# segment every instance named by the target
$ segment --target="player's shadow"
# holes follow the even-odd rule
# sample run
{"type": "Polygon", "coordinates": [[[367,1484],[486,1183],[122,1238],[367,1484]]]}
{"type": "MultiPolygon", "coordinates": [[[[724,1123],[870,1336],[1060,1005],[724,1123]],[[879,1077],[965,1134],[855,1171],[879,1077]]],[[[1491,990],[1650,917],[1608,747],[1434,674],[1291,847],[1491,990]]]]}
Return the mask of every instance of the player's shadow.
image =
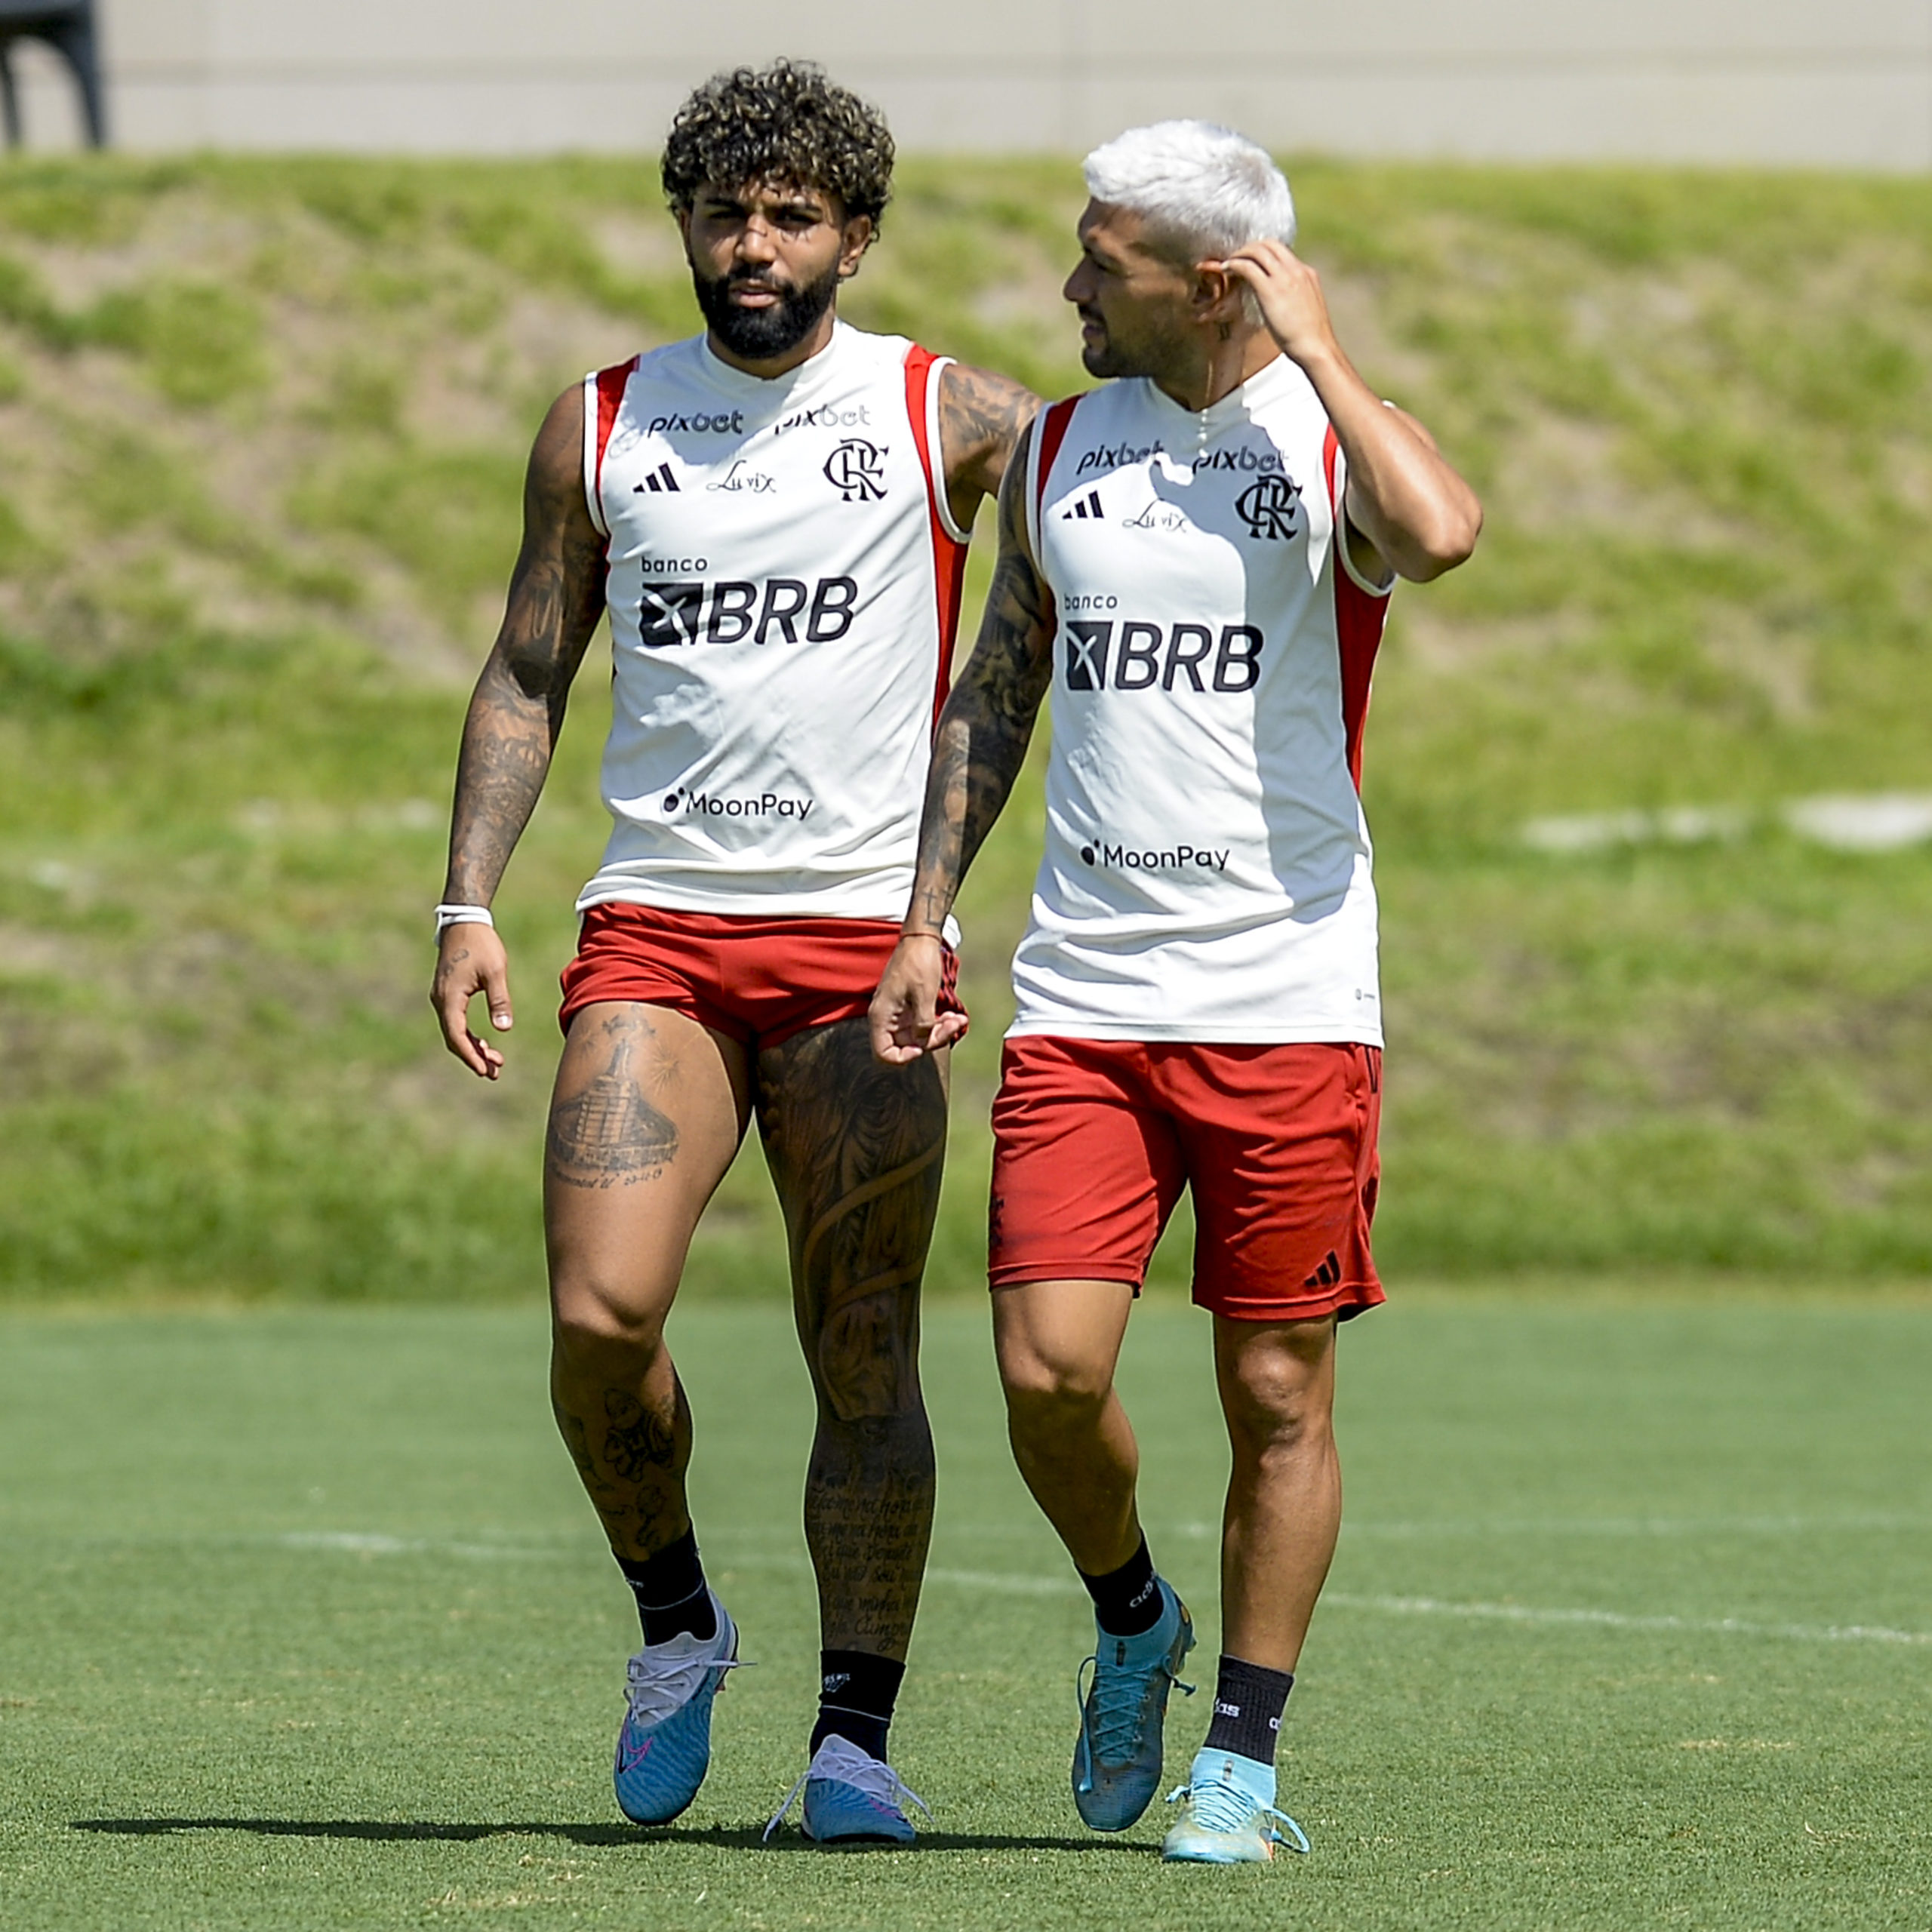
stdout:
{"type": "MultiPolygon", "coordinates": [[[[615,1823],[482,1823],[215,1817],[154,1817],[72,1820],[71,1829],[116,1835],[146,1836],[211,1832],[242,1832],[262,1836],[386,1842],[437,1841],[475,1842],[503,1836],[562,1838],[582,1847],[645,1847],[662,1843],[781,1853],[808,1850],[821,1856],[823,1850],[789,1827],[765,1841],[760,1827],[671,1826],[648,1830],[615,1823]]],[[[1158,1855],[1158,1844],[1098,1838],[928,1832],[920,1834],[918,1846],[928,1850],[1013,1850],[1158,1855]]],[[[854,1853],[881,1847],[854,1846],[854,1853]]]]}

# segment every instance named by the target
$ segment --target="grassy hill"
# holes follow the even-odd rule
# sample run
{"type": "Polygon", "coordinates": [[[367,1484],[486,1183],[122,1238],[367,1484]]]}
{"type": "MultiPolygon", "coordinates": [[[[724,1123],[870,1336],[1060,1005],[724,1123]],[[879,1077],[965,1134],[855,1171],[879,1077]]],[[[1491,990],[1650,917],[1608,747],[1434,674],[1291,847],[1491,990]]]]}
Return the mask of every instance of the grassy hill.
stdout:
{"type": "MultiPolygon", "coordinates": [[[[0,166],[0,1292],[451,1296],[526,1291],[540,1275],[535,1160],[573,894],[601,844],[594,779],[602,678],[586,669],[559,768],[499,901],[520,998],[509,1077],[484,1091],[445,1059],[423,1001],[457,719],[500,605],[527,441],[549,397],[582,371],[696,325],[673,236],[644,165],[80,160],[0,166]]],[[[1379,846],[1390,1046],[1382,1256],[1391,1275],[1749,1269],[1847,1281],[1932,1266],[1932,854],[1833,851],[1790,831],[1781,809],[1814,794],[1932,791],[1924,625],[1932,566],[1932,187],[1838,179],[1306,165],[1293,170],[1313,259],[1364,372],[1426,420],[1485,496],[1490,522],[1478,559],[1442,585],[1399,595],[1370,731],[1366,795],[1379,846]],[[1525,842],[1527,820],[1621,814],[1603,842],[1567,851],[1525,842]]],[[[1070,164],[914,164],[845,312],[1063,392],[1081,382],[1058,288],[1081,195],[1070,164]]],[[[1023,791],[968,888],[968,987],[979,1020],[962,1060],[938,1281],[968,1284],[980,1268],[986,1109],[1038,825],[1038,790],[1023,791]]],[[[720,1292],[773,1286],[776,1225],[754,1152],[734,1173],[698,1255],[699,1278],[720,1292]]]]}

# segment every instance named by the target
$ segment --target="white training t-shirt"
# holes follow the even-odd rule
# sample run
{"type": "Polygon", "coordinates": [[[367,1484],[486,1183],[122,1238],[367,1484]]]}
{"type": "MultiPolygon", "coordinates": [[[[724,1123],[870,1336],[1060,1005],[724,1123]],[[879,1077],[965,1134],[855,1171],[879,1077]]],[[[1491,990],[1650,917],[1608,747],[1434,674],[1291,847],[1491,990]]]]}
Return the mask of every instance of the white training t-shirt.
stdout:
{"type": "Polygon", "coordinates": [[[955,525],[946,497],[938,425],[939,359],[902,338],[874,336],[838,325],[827,348],[783,377],[767,381],[733,369],[694,337],[585,379],[585,484],[592,520],[608,539],[608,598],[614,653],[613,722],[602,764],[602,792],[614,826],[601,867],[578,898],[578,910],[615,900],[703,912],[901,918],[909,897],[933,726],[948,686],[968,534],[955,525]]]}
{"type": "Polygon", "coordinates": [[[1045,844],[1027,930],[1014,959],[1015,1035],[1223,1042],[1382,1041],[1371,843],[1358,792],[1360,738],[1387,592],[1357,577],[1338,538],[1346,466],[1318,397],[1299,367],[1282,356],[1203,414],[1182,409],[1148,380],[1117,380],[1042,414],[1030,447],[1028,503],[1034,555],[1057,599],[1045,844]]]}

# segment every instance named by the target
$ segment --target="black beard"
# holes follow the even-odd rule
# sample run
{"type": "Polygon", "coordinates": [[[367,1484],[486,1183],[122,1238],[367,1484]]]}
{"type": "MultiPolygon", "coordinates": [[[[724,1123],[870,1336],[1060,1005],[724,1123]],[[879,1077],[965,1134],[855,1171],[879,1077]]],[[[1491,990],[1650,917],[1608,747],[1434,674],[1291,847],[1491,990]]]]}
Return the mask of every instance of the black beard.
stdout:
{"type": "Polygon", "coordinates": [[[768,307],[745,309],[729,300],[731,289],[755,278],[727,276],[709,280],[693,269],[694,293],[710,331],[732,354],[751,362],[767,360],[789,353],[811,333],[833,303],[839,278],[835,264],[820,281],[793,288],[777,287],[777,303],[768,307]]]}

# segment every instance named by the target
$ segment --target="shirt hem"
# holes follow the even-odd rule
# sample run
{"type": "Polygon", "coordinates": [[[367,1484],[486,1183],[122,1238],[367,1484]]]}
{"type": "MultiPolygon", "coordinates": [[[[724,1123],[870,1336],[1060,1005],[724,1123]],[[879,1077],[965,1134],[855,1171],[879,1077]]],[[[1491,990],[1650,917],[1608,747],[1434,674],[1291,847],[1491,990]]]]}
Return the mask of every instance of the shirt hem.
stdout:
{"type": "MultiPolygon", "coordinates": [[[[882,900],[848,900],[826,894],[688,893],[657,884],[641,887],[626,884],[598,886],[594,881],[580,894],[573,908],[580,915],[602,904],[634,904],[661,911],[730,917],[763,917],[780,918],[836,918],[898,925],[904,920],[906,908],[906,895],[889,895],[882,900]]],[[[962,935],[956,921],[949,915],[943,927],[946,944],[957,950],[962,935]]]]}
{"type": "Polygon", "coordinates": [[[1009,1038],[1041,1036],[1106,1041],[1195,1043],[1231,1044],[1348,1044],[1383,1048],[1385,1039],[1380,1027],[1327,1023],[1238,1023],[1226,1024],[1174,1021],[1140,1024],[1129,1021],[1089,1021],[1042,1017],[1016,1019],[1004,1037],[1009,1038]]]}

